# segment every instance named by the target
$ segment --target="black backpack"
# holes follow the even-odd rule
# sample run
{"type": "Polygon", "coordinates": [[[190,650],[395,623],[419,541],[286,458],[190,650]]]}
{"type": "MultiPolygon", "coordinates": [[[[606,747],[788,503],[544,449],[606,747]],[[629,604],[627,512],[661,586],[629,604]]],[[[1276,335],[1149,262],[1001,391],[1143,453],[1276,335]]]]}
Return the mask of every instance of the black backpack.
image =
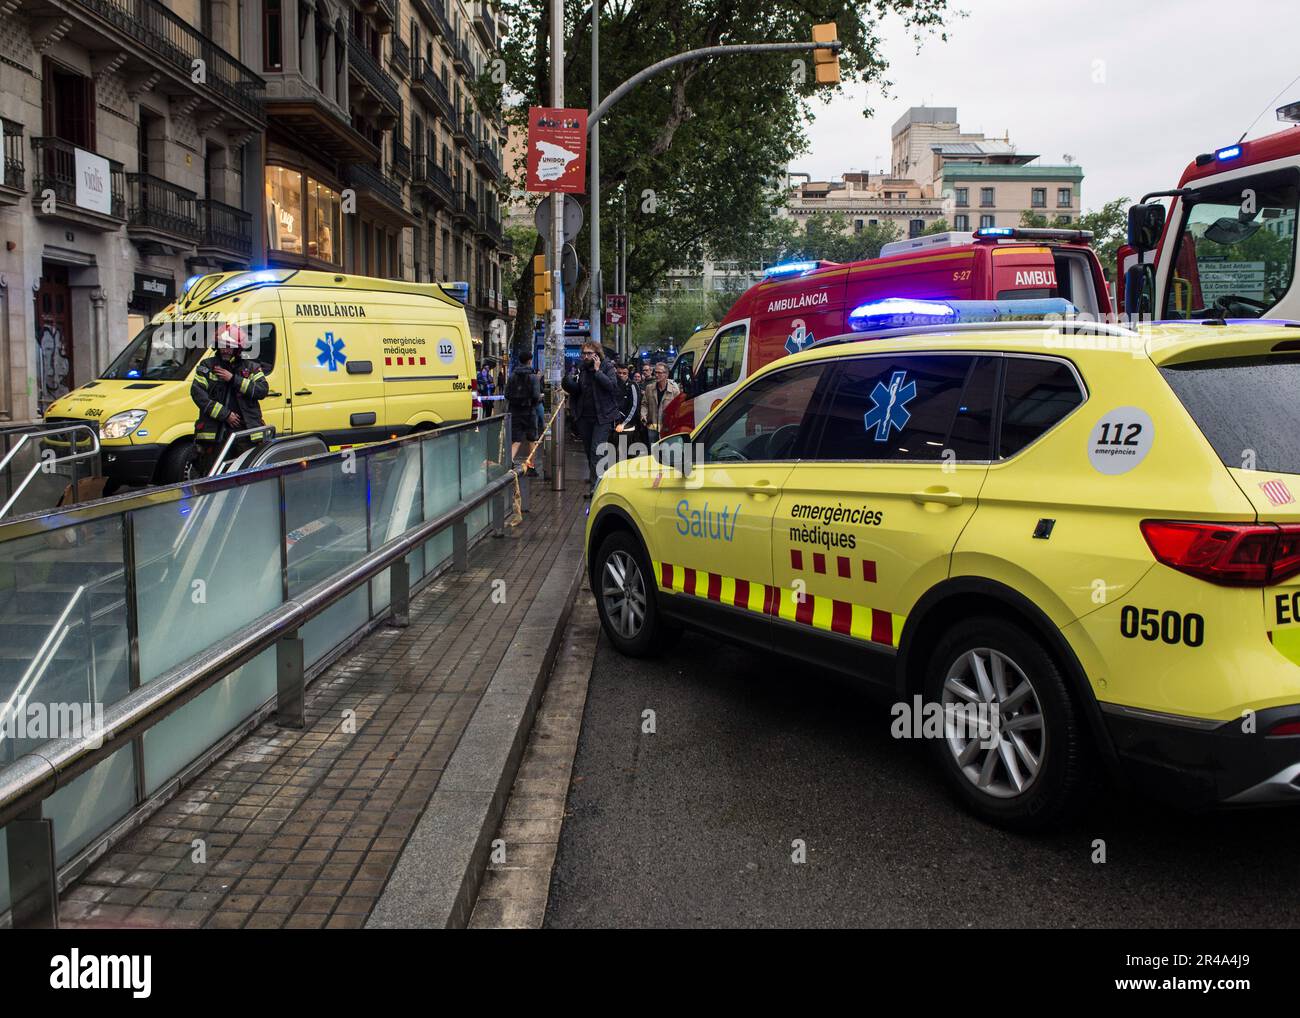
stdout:
{"type": "Polygon", "coordinates": [[[524,404],[531,405],[533,398],[533,384],[531,375],[527,370],[516,369],[511,376],[505,394],[508,402],[514,404],[524,404]]]}

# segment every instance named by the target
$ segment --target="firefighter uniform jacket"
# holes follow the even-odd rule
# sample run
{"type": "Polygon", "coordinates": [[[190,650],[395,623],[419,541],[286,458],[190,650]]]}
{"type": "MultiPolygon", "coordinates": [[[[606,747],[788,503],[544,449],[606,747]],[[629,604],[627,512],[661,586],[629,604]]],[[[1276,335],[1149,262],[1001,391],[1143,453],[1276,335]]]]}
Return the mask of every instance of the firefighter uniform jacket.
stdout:
{"type": "Polygon", "coordinates": [[[196,369],[190,395],[200,411],[195,427],[195,439],[201,441],[214,441],[234,430],[242,430],[264,425],[259,401],[267,395],[269,388],[262,365],[241,355],[228,359],[218,354],[202,360],[196,369]],[[232,373],[229,382],[220,379],[212,369],[220,364],[232,373]],[[232,409],[239,415],[241,422],[236,429],[231,429],[226,420],[232,409]]]}

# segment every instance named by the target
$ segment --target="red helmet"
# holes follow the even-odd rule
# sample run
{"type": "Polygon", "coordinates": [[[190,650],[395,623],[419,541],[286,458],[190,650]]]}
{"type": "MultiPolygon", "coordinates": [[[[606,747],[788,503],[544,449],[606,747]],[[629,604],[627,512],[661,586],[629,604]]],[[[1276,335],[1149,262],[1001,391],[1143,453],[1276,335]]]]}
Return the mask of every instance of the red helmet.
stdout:
{"type": "Polygon", "coordinates": [[[218,330],[215,339],[216,347],[219,351],[224,350],[241,350],[248,347],[248,338],[245,329],[234,323],[226,323],[218,330]]]}

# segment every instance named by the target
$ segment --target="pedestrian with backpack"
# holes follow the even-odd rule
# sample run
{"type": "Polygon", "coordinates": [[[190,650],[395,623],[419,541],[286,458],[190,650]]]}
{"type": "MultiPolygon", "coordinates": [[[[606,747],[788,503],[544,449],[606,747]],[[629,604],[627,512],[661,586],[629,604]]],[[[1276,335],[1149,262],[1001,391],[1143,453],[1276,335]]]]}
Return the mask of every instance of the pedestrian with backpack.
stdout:
{"type": "Polygon", "coordinates": [[[517,460],[520,445],[526,441],[532,447],[539,439],[537,408],[542,403],[541,379],[532,369],[532,352],[526,350],[521,353],[505,387],[505,399],[511,415],[511,449],[512,461],[517,460]]]}

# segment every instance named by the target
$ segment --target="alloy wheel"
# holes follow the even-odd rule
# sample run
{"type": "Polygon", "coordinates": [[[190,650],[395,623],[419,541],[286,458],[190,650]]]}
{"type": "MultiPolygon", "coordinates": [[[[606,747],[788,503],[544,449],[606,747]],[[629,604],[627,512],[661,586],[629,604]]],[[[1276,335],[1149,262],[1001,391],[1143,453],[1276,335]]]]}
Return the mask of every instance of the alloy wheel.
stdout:
{"type": "Polygon", "coordinates": [[[1026,674],[1010,657],[995,649],[980,647],[966,651],[950,665],[944,683],[942,697],[945,741],[959,770],[979,791],[997,798],[1013,798],[1026,792],[1040,774],[1047,747],[1047,732],[1038,695],[1026,674]]]}
{"type": "Polygon", "coordinates": [[[646,583],[640,567],[632,555],[622,550],[615,550],[606,558],[603,571],[602,596],[606,617],[613,628],[625,639],[634,639],[644,626],[647,602],[646,583]]]}

